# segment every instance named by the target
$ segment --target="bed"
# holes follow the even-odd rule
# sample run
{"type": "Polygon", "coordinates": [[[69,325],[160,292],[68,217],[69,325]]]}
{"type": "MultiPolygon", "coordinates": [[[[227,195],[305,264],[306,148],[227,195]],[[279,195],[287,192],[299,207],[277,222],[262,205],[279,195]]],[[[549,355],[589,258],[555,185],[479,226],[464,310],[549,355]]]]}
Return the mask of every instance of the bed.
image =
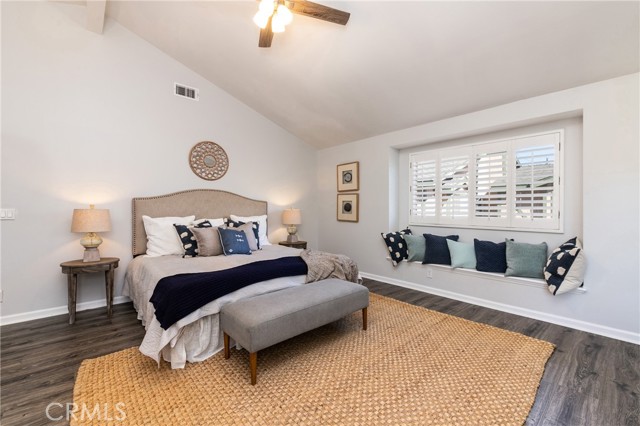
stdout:
{"type": "Polygon", "coordinates": [[[223,341],[219,326],[219,311],[225,304],[245,298],[304,284],[312,273],[276,278],[252,284],[218,298],[197,309],[164,329],[156,317],[154,305],[149,301],[160,279],[178,274],[219,271],[251,263],[302,255],[302,250],[278,245],[264,244],[250,255],[217,256],[184,258],[178,255],[151,257],[147,255],[147,237],[142,216],[161,217],[195,215],[196,219],[203,218],[227,218],[233,215],[244,217],[267,215],[268,209],[267,202],[247,198],[230,192],[206,189],[184,191],[159,196],[133,198],[132,203],[132,253],[134,258],[127,267],[123,294],[131,298],[146,331],[140,351],[159,363],[163,359],[171,364],[171,368],[184,368],[187,362],[201,362],[222,349],[223,341]]]}

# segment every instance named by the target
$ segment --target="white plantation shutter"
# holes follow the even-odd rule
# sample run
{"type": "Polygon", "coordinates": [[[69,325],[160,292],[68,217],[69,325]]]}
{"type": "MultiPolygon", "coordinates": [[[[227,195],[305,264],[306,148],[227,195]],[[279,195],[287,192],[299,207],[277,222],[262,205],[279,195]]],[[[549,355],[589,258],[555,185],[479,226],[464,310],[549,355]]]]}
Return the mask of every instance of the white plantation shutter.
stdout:
{"type": "Polygon", "coordinates": [[[454,223],[459,222],[468,223],[469,215],[469,162],[470,156],[468,152],[456,151],[444,151],[439,160],[440,169],[439,180],[441,185],[440,202],[440,215],[441,223],[454,223]]]}
{"type": "Polygon", "coordinates": [[[509,224],[508,205],[508,144],[504,142],[484,145],[477,147],[475,151],[474,217],[472,223],[477,224],[482,224],[490,226],[504,226],[509,224]]]}
{"type": "Polygon", "coordinates": [[[560,210],[561,202],[561,145],[564,131],[558,130],[538,134],[523,136],[512,139],[448,149],[433,150],[410,154],[410,213],[409,224],[450,225],[485,227],[506,229],[561,230],[560,210]]]}
{"type": "Polygon", "coordinates": [[[437,161],[437,156],[431,156],[427,154],[416,154],[410,156],[411,170],[410,180],[411,184],[411,200],[410,223],[433,223],[437,217],[436,195],[437,187],[436,183],[437,161]]]}
{"type": "Polygon", "coordinates": [[[515,141],[512,152],[512,172],[514,184],[512,202],[512,226],[526,228],[557,228],[559,224],[558,168],[559,146],[559,134],[555,133],[524,138],[515,141]]]}

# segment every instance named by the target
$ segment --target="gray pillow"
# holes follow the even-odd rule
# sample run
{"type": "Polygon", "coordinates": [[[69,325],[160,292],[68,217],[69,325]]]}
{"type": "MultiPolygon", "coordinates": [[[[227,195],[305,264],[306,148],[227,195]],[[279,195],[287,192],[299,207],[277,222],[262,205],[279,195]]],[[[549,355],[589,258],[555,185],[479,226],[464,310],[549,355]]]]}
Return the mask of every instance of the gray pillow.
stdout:
{"type": "Polygon", "coordinates": [[[258,242],[256,238],[254,229],[253,228],[253,222],[248,222],[240,226],[231,229],[236,229],[245,232],[249,245],[250,251],[255,251],[259,250],[258,242]]]}
{"type": "Polygon", "coordinates": [[[507,269],[504,276],[510,276],[534,278],[544,278],[543,272],[547,261],[547,246],[546,242],[538,244],[517,243],[506,239],[506,253],[507,269]]]}
{"type": "Polygon", "coordinates": [[[196,239],[198,246],[198,256],[217,256],[223,254],[223,252],[217,227],[213,227],[209,228],[192,228],[191,230],[196,239]]]}
{"type": "Polygon", "coordinates": [[[408,252],[408,256],[407,261],[414,261],[423,262],[426,248],[424,236],[420,235],[413,235],[407,234],[403,236],[407,246],[408,252]]]}

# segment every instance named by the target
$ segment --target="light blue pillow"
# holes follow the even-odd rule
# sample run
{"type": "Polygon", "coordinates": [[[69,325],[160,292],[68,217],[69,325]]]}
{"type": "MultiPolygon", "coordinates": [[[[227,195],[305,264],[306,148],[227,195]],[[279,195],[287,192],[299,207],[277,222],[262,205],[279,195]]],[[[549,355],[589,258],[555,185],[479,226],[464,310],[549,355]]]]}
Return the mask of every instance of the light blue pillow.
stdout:
{"type": "Polygon", "coordinates": [[[219,227],[218,230],[223,251],[225,256],[239,254],[251,254],[251,251],[246,234],[242,231],[231,229],[226,229],[219,227]]]}
{"type": "Polygon", "coordinates": [[[408,251],[408,256],[407,261],[415,261],[422,262],[425,256],[426,242],[424,236],[420,235],[410,235],[408,234],[403,236],[406,243],[408,251]]]}
{"type": "Polygon", "coordinates": [[[517,243],[506,239],[506,251],[507,269],[504,276],[510,276],[534,278],[544,278],[543,272],[547,261],[547,246],[546,242],[539,244],[517,243]]]}
{"type": "Polygon", "coordinates": [[[476,269],[476,260],[474,244],[472,243],[463,243],[447,239],[446,242],[448,246],[451,258],[451,266],[454,268],[461,268],[476,269]]]}

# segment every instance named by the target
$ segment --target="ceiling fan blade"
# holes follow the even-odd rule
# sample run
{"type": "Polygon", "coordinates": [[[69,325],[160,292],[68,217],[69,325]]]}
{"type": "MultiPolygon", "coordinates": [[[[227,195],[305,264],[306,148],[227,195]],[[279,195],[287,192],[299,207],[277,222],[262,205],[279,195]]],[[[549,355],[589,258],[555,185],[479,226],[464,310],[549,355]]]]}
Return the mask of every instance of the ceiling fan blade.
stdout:
{"type": "Polygon", "coordinates": [[[263,47],[267,48],[271,46],[272,41],[274,33],[273,33],[271,25],[271,18],[269,18],[268,22],[265,28],[260,30],[259,41],[259,47],[263,47]]]}
{"type": "Polygon", "coordinates": [[[332,22],[337,24],[346,25],[350,17],[350,13],[312,2],[304,0],[294,0],[286,2],[286,3],[290,10],[294,13],[307,16],[326,21],[332,22]]]}

